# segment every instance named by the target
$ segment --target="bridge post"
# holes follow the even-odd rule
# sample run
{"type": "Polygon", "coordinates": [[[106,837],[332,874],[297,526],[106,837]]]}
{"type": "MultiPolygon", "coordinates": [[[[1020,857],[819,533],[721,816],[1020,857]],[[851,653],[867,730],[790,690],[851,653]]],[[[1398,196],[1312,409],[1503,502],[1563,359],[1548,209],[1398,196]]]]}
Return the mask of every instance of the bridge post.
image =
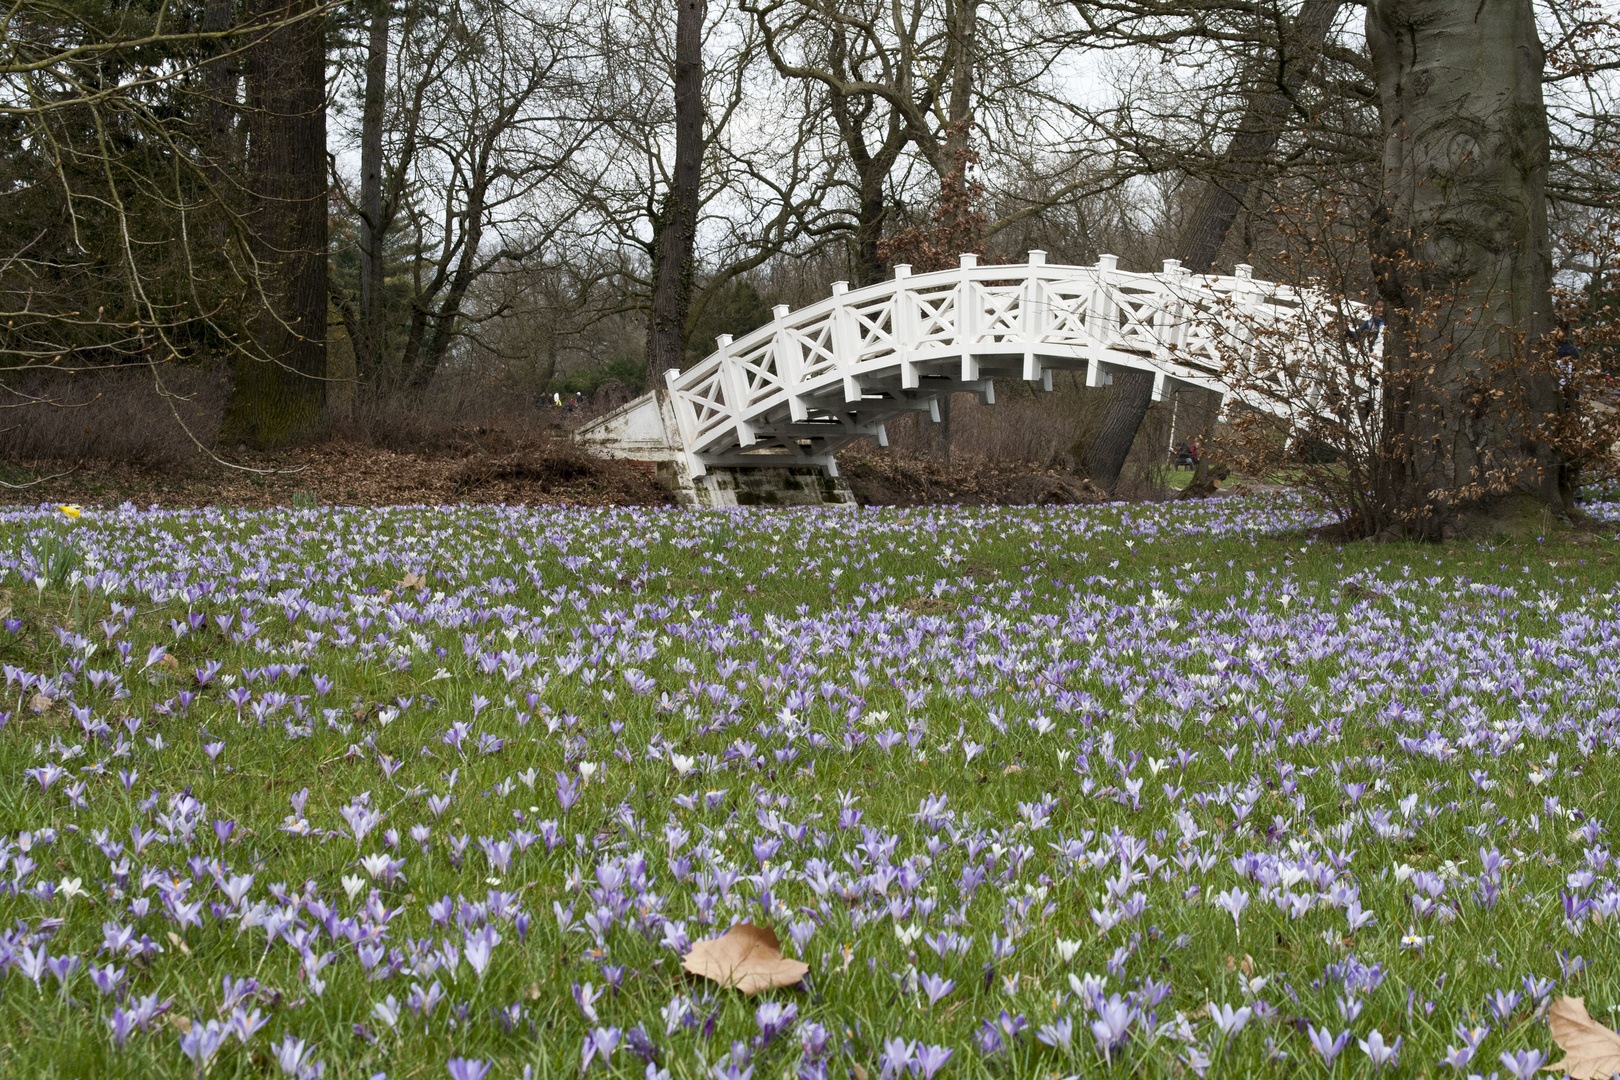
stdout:
{"type": "Polygon", "coordinates": [[[773,330],[772,353],[778,377],[781,382],[785,395],[791,422],[801,422],[807,419],[807,412],[796,390],[802,376],[803,360],[801,347],[797,338],[784,324],[791,311],[789,305],[782,304],[773,306],[773,330]]]}
{"type": "MultiPolygon", "coordinates": [[[[855,403],[862,399],[863,391],[852,370],[859,361],[859,335],[852,323],[856,316],[844,303],[839,303],[832,310],[832,331],[834,360],[842,378],[845,403],[855,403]]],[[[835,281],[832,286],[832,292],[835,298],[848,293],[848,281],[835,281]]]]}
{"type": "Polygon", "coordinates": [[[958,293],[956,308],[956,342],[960,352],[960,378],[962,382],[974,382],[979,378],[977,361],[970,350],[978,335],[982,305],[976,286],[968,272],[978,266],[978,256],[973,253],[963,253],[959,256],[960,262],[958,293]]]}
{"type": "Polygon", "coordinates": [[[1118,257],[1110,254],[1101,254],[1095,269],[1096,287],[1087,311],[1086,326],[1088,333],[1088,349],[1086,386],[1101,387],[1107,384],[1101,365],[1101,359],[1114,332],[1115,308],[1111,290],[1113,273],[1117,270],[1118,257]]]}
{"type": "Polygon", "coordinates": [[[747,372],[731,353],[733,335],[722,334],[717,337],[717,352],[726,401],[738,442],[741,447],[752,446],[756,440],[752,426],[747,420],[750,402],[747,372]]]}
{"type": "Polygon", "coordinates": [[[912,269],[911,264],[895,264],[894,269],[894,288],[892,316],[892,324],[899,349],[899,364],[902,390],[918,389],[920,382],[914,348],[918,334],[918,324],[915,299],[907,283],[912,269]]]}
{"type": "MultiPolygon", "coordinates": [[[[1183,285],[1190,274],[1177,259],[1165,259],[1160,277],[1170,287],[1159,290],[1160,300],[1154,319],[1155,358],[1162,363],[1169,363],[1180,347],[1185,344],[1186,320],[1182,317],[1186,301],[1177,287],[1183,285]]],[[[1155,400],[1161,399],[1157,386],[1155,400]]]]}
{"type": "Polygon", "coordinates": [[[1044,282],[1039,273],[1039,268],[1045,265],[1045,251],[1036,249],[1028,251],[1027,260],[1028,270],[1025,277],[1023,296],[1020,303],[1020,326],[1025,345],[1023,360],[1023,379],[1030,382],[1041,381],[1045,389],[1050,389],[1050,380],[1043,377],[1043,372],[1035,354],[1034,345],[1044,337],[1047,323],[1047,306],[1044,282]]]}
{"type": "Polygon", "coordinates": [[[690,450],[696,438],[696,427],[690,404],[683,391],[677,389],[677,383],[683,372],[678,369],[671,368],[665,372],[666,385],[670,406],[675,416],[681,446],[677,452],[685,461],[690,477],[701,477],[705,475],[706,468],[701,458],[690,450]]]}

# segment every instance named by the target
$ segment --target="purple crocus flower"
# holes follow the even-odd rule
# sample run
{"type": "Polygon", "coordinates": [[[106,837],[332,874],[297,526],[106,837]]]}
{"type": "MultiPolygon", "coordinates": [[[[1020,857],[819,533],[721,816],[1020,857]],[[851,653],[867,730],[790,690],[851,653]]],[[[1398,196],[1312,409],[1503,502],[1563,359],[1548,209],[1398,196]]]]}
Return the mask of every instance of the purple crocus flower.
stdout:
{"type": "Polygon", "coordinates": [[[931,1007],[954,990],[956,985],[953,981],[931,973],[920,976],[919,983],[922,989],[928,998],[931,1007]]]}
{"type": "Polygon", "coordinates": [[[228,1026],[220,1021],[211,1020],[207,1022],[193,1021],[189,1029],[181,1034],[179,1040],[180,1049],[194,1064],[200,1074],[206,1071],[212,1060],[217,1054],[229,1032],[228,1026]]]}
{"type": "Polygon", "coordinates": [[[46,970],[64,986],[73,973],[77,971],[82,962],[79,956],[70,954],[66,956],[46,958],[45,963],[46,970]]]}
{"type": "Polygon", "coordinates": [[[1371,1060],[1375,1071],[1381,1070],[1384,1066],[1394,1064],[1397,1060],[1403,1037],[1398,1036],[1393,1044],[1386,1044],[1380,1031],[1374,1028],[1365,1039],[1358,1039],[1358,1045],[1371,1060]]]}
{"type": "Polygon", "coordinates": [[[1042,1044],[1068,1052],[1072,1043],[1073,1022],[1068,1016],[1060,1015],[1051,1024],[1043,1025],[1037,1029],[1036,1038],[1042,1044]]]}
{"type": "Polygon", "coordinates": [[[903,1075],[914,1058],[915,1050],[915,1043],[899,1038],[891,1038],[884,1041],[883,1049],[880,1055],[880,1080],[893,1080],[903,1075]]]}
{"type": "Polygon", "coordinates": [[[1331,1068],[1334,1061],[1347,1045],[1352,1034],[1347,1030],[1340,1033],[1335,1037],[1325,1028],[1320,1029],[1307,1024],[1307,1033],[1310,1044],[1322,1057],[1327,1066],[1331,1068]]]}
{"type": "Polygon", "coordinates": [[[491,1062],[475,1059],[451,1058],[447,1063],[447,1069],[452,1080],[483,1080],[491,1068],[491,1062]]]}
{"type": "Polygon", "coordinates": [[[930,1080],[945,1066],[954,1052],[949,1048],[925,1044],[920,1044],[917,1048],[916,1055],[911,1064],[912,1074],[921,1076],[923,1080],[930,1080]]]}
{"type": "Polygon", "coordinates": [[[1517,1080],[1532,1080],[1546,1059],[1545,1054],[1539,1050],[1532,1049],[1527,1051],[1505,1052],[1500,1054],[1499,1060],[1505,1069],[1517,1080]]]}
{"type": "Polygon", "coordinates": [[[1124,1042],[1133,1018],[1131,1007],[1116,992],[1105,1001],[1098,1001],[1096,1008],[1098,1018],[1090,1024],[1099,1049],[1110,1063],[1112,1051],[1124,1042]]]}
{"type": "Polygon", "coordinates": [[[578,779],[570,776],[567,772],[558,771],[555,775],[557,784],[556,793],[564,815],[578,801],[580,789],[580,783],[578,779]]]}
{"type": "Polygon", "coordinates": [[[119,1007],[115,1007],[107,1022],[111,1030],[114,1043],[118,1049],[122,1049],[129,1034],[136,1025],[136,1017],[119,1007]]]}
{"type": "Polygon", "coordinates": [[[1242,1030],[1252,1015],[1252,1010],[1248,1007],[1241,1007],[1234,1010],[1228,1003],[1217,1007],[1211,1006],[1210,1017],[1222,1034],[1229,1038],[1242,1030]]]}
{"type": "Polygon", "coordinates": [[[760,1048],[768,1046],[775,1038],[789,1030],[797,1020],[797,1005],[790,1002],[786,1005],[776,1002],[767,1002],[760,1005],[756,1011],[756,1023],[759,1029],[760,1048]]]}
{"type": "Polygon", "coordinates": [[[621,1037],[620,1029],[613,1027],[597,1027],[588,1032],[582,1043],[581,1071],[588,1071],[593,1060],[599,1058],[606,1068],[617,1047],[621,1037]]]}

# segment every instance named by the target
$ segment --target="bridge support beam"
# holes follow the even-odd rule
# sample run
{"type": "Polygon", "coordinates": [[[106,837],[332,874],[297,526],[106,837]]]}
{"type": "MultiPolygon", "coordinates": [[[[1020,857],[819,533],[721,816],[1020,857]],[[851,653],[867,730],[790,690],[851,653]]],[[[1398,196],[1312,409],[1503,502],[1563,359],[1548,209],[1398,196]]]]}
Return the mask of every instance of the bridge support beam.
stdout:
{"type": "MultiPolygon", "coordinates": [[[[839,477],[832,453],[769,453],[756,455],[730,454],[717,463],[685,451],[680,422],[669,390],[662,390],[639,397],[576,432],[575,445],[594,456],[631,461],[651,470],[660,484],[672,493],[680,505],[694,507],[755,506],[811,506],[854,507],[857,503],[846,481],[839,477]]],[[[860,432],[887,441],[882,425],[874,423],[860,432]]],[[[826,425],[800,425],[798,430],[819,434],[824,443],[826,425]]]]}

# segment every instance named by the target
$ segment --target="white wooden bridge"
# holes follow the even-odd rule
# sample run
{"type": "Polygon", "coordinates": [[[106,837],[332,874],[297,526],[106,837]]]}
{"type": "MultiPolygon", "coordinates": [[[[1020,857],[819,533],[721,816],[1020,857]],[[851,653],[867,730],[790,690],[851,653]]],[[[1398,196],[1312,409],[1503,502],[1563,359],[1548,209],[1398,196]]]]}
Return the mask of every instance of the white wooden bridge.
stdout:
{"type": "Polygon", "coordinates": [[[1234,275],[1191,275],[1170,259],[1159,274],[1122,272],[1109,254],[1092,267],[1047,265],[1041,251],[1031,251],[1025,264],[979,265],[975,255],[962,255],[960,267],[916,276],[900,265],[891,280],[854,290],[835,282],[832,296],[795,312],[778,305],[770,323],[736,340],[722,335],[717,351],[689,370],[668,373],[667,393],[647,395],[579,430],[575,439],[582,448],[608,456],[673,460],[694,479],[719,466],[814,466],[836,477],[835,452],[852,441],[869,437],[886,446],[886,422],[919,411],[938,421],[941,394],[972,391],[993,404],[996,380],[1019,379],[1051,389],[1054,370],[1083,371],[1088,385],[1105,386],[1119,370],[1151,372],[1155,401],[1184,388],[1201,388],[1277,415],[1293,426],[1317,403],[1313,387],[1294,384],[1313,364],[1266,364],[1277,372],[1266,389],[1237,392],[1222,378],[1249,355],[1267,328],[1288,327],[1289,350],[1317,350],[1362,318],[1362,305],[1253,279],[1248,266],[1238,266],[1234,275]]]}

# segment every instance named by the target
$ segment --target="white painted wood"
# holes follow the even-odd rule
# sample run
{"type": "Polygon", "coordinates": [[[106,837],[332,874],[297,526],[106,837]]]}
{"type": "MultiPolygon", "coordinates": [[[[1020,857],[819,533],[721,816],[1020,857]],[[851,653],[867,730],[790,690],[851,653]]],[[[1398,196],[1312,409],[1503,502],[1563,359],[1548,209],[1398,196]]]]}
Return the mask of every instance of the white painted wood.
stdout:
{"type": "MultiPolygon", "coordinates": [[[[922,275],[898,265],[892,280],[852,290],[845,281],[834,284],[831,297],[794,312],[780,305],[769,324],[722,347],[690,370],[668,374],[669,403],[681,447],[695,467],[749,460],[741,451],[777,452],[827,468],[838,448],[860,437],[885,437],[884,421],[924,408],[937,419],[939,396],[949,392],[974,392],[994,401],[993,379],[1022,378],[1050,390],[1054,369],[1083,371],[1088,385],[1105,385],[1110,371],[1129,369],[1152,373],[1156,399],[1182,385],[1203,387],[1229,401],[1240,400],[1220,378],[1222,363],[1254,349],[1255,326],[1310,329],[1291,338],[1302,355],[1310,342],[1334,342],[1363,315],[1364,306],[1253,279],[1251,267],[1239,266],[1233,276],[1192,275],[1170,259],[1159,274],[1121,272],[1116,256],[1102,255],[1095,267],[1048,266],[1044,252],[1031,251],[1025,264],[979,266],[977,256],[964,253],[957,267],[922,275]]],[[[1293,419],[1299,390],[1279,384],[1274,394],[1246,392],[1241,404],[1293,419]]],[[[616,425],[630,435],[623,417],[616,425]]]]}

